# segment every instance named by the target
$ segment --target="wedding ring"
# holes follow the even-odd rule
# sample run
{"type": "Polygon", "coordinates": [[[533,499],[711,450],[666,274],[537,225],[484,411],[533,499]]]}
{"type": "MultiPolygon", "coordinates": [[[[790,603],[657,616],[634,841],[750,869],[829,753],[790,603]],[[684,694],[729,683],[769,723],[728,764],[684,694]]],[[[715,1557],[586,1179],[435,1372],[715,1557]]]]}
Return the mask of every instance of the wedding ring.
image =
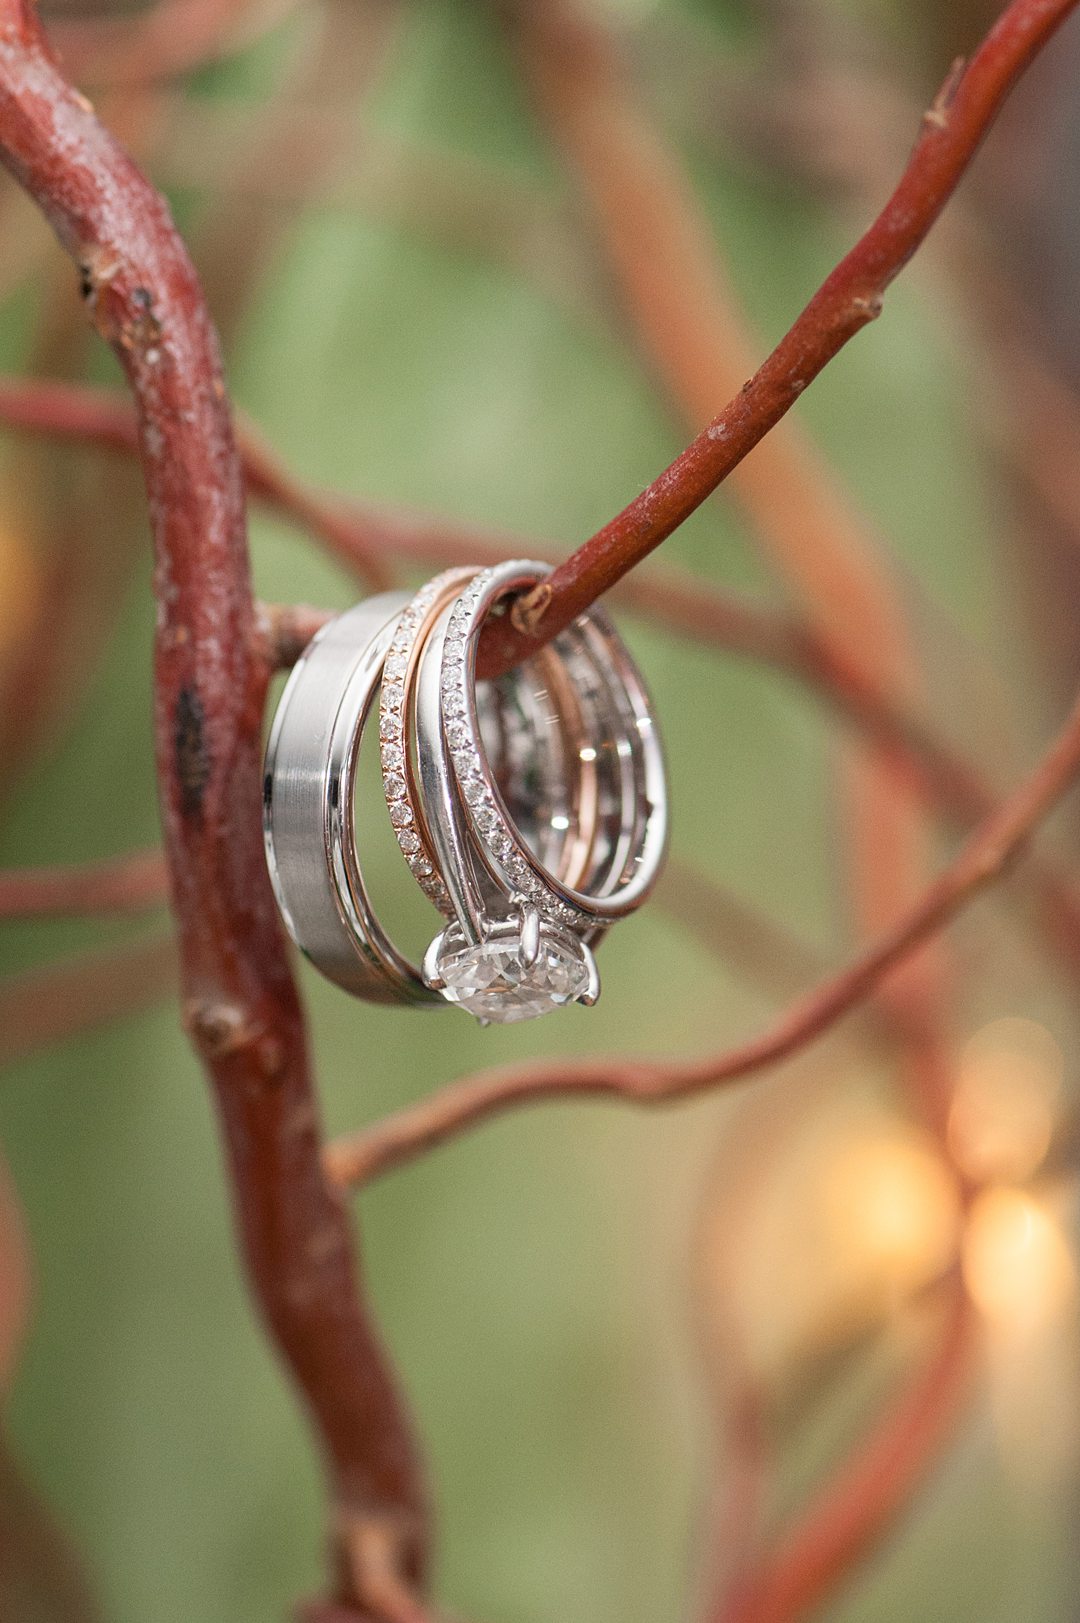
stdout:
{"type": "Polygon", "coordinates": [[[666,771],[647,693],[629,653],[602,612],[592,609],[554,640],[549,653],[561,662],[568,689],[579,698],[578,761],[603,766],[592,785],[591,821],[583,877],[575,883],[545,865],[522,835],[497,783],[482,735],[475,672],[477,642],[488,612],[511,596],[532,586],[549,571],[542,564],[514,562],[478,574],[430,634],[416,676],[415,724],[421,789],[437,861],[453,906],[453,923],[434,940],[423,963],[429,984],[482,1018],[503,1021],[531,1017],[571,1000],[594,1002],[600,986],[591,949],[606,927],[639,906],[658,876],[667,837],[666,771]]]}
{"type": "MultiPolygon", "coordinates": [[[[577,694],[555,653],[546,647],[500,680],[477,691],[479,726],[496,735],[500,785],[519,835],[540,859],[571,884],[584,874],[590,855],[595,814],[595,767],[580,758],[581,712],[577,694]]],[[[406,861],[428,899],[446,915],[452,911],[444,878],[434,858],[422,795],[418,791],[414,719],[417,669],[432,627],[479,571],[475,569],[452,569],[425,584],[402,613],[385,663],[380,706],[380,729],[384,792],[391,823],[406,861]]]]}
{"type": "Polygon", "coordinates": [[[528,1019],[571,1001],[594,1002],[600,989],[593,951],[609,927],[640,905],[658,876],[667,836],[666,772],[649,696],[635,664],[604,612],[591,608],[536,654],[493,683],[476,681],[477,648],[484,623],[550,572],[544,564],[515,561],[488,570],[448,570],[410,600],[402,593],[381,594],[327,623],[305,651],[283,691],[268,743],[264,784],[264,830],[271,880],[285,924],[302,951],[329,979],[369,1001],[427,1006],[456,1002],[483,1022],[528,1019]],[[446,921],[418,966],[398,949],[373,909],[361,859],[374,808],[357,806],[356,771],[361,745],[376,708],[385,800],[398,845],[415,879],[446,921]]]}
{"type": "Polygon", "coordinates": [[[604,751],[616,772],[617,790],[610,798],[608,871],[584,889],[572,885],[546,867],[520,836],[491,769],[479,723],[475,671],[477,642],[488,613],[496,604],[533,586],[550,572],[549,565],[517,561],[498,566],[479,574],[457,600],[446,623],[440,673],[441,716],[463,813],[489,867],[554,923],[585,929],[619,920],[640,906],[657,879],[667,844],[666,768],[647,690],[630,654],[604,613],[594,606],[553,642],[577,686],[591,690],[604,732],[581,746],[595,759],[604,751]]]}
{"type": "Polygon", "coordinates": [[[507,1023],[536,1017],[573,1001],[595,1002],[599,994],[599,980],[590,941],[546,919],[525,898],[505,885],[484,857],[484,848],[475,841],[456,781],[447,733],[444,729],[440,682],[450,610],[432,632],[419,669],[415,715],[419,745],[420,788],[426,805],[429,828],[452,905],[453,919],[431,942],[422,968],[428,984],[448,1001],[459,1004],[482,1022],[507,1023]]]}
{"type": "MultiPolygon", "coordinates": [[[[324,975],[354,995],[378,1003],[432,1005],[439,1001],[417,969],[386,936],[372,906],[356,851],[355,769],[361,738],[379,691],[385,658],[407,595],[388,592],[365,601],[323,626],[296,664],[282,694],[268,742],[264,775],[264,835],[269,871],[281,914],[295,943],[324,975]]],[[[368,819],[382,814],[379,807],[365,808],[368,819]]]]}

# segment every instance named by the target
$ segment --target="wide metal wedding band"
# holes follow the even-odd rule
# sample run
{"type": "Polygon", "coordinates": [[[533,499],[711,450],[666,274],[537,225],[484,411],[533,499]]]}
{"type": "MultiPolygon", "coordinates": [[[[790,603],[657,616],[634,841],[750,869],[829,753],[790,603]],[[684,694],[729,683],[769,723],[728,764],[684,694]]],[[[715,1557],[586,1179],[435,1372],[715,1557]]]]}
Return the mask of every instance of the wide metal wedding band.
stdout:
{"type": "MultiPolygon", "coordinates": [[[[393,591],[368,599],[325,625],[302,655],[283,690],[267,747],[264,780],[264,835],[270,875],[281,913],[296,944],[324,975],[359,998],[379,1003],[433,1006],[442,1001],[425,983],[418,968],[400,953],[382,929],[371,903],[356,852],[354,780],[360,740],[379,693],[385,657],[408,594],[393,591]]],[[[363,814],[371,820],[385,816],[381,804],[372,804],[363,814]]]]}
{"type": "MultiPolygon", "coordinates": [[[[418,966],[401,952],[382,927],[367,888],[358,842],[386,812],[379,801],[357,808],[355,790],[356,766],[366,730],[373,723],[389,651],[409,597],[394,591],[364,601],[323,627],[299,659],[282,693],[268,741],[264,773],[264,838],[270,877],[284,922],[300,950],[328,979],[363,1000],[394,1005],[444,1006],[444,1000],[426,983],[418,966]]],[[[537,737],[535,673],[522,668],[498,692],[486,695],[485,714],[502,747],[499,759],[515,750],[529,757],[527,780],[513,799],[513,814],[531,842],[544,849],[562,805],[557,762],[537,737]]],[[[403,848],[416,877],[431,891],[415,850],[403,848]]],[[[399,839],[412,837],[412,830],[395,829],[399,839]]]]}

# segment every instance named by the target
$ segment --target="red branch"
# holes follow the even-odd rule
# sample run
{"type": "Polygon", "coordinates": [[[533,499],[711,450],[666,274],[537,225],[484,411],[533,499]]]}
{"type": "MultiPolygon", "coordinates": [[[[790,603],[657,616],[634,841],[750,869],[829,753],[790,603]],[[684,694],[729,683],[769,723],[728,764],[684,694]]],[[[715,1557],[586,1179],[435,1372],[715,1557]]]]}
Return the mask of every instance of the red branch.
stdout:
{"type": "Polygon", "coordinates": [[[933,1462],[942,1437],[949,1434],[965,1396],[970,1393],[969,1368],[976,1330],[975,1313],[959,1275],[950,1275],[944,1321],[927,1364],[882,1420],[868,1448],[857,1453],[779,1543],[711,1613],[711,1623],[788,1623],[809,1613],[879,1542],[933,1462]]]}
{"type": "Polygon", "coordinates": [[[154,937],[65,959],[0,980],[0,1066],[9,1066],[40,1050],[141,1011],[159,1001],[175,988],[177,971],[174,939],[154,937]]]}
{"type": "Polygon", "coordinates": [[[1036,828],[1080,774],[1080,698],[1060,734],[1029,777],[976,831],[954,860],[902,918],[850,964],[820,984],[780,1016],[764,1034],[736,1048],[687,1062],[616,1057],[535,1063],[485,1072],[452,1085],[366,1130],[330,1144],[325,1158],[330,1175],[342,1184],[360,1184],[508,1108],[545,1099],[613,1096],[641,1104],[661,1104],[692,1096],[761,1072],[802,1051],[875,992],[887,975],[948,924],[979,893],[1000,876],[1020,856],[1036,828]]]}
{"type": "Polygon", "coordinates": [[[338,1600],[385,1617],[378,1595],[420,1580],[425,1563],[426,1504],[409,1428],[377,1337],[358,1293],[351,1233],[342,1204],[321,1173],[316,1102],[301,1011],[261,852],[260,728],[267,677],[250,590],[242,480],[215,338],[193,268],[164,204],[54,64],[27,0],[0,0],[0,156],[47,216],[79,268],[88,312],[118,356],[134,393],[156,551],[155,723],[162,820],[179,941],[186,1022],[216,1093],[249,1275],[261,1309],[312,1414],[326,1456],[333,1498],[338,1600]]]}
{"type": "Polygon", "coordinates": [[[493,621],[488,631],[484,674],[497,674],[558,633],[677,529],[789,410],[804,390],[852,337],[881,312],[886,289],[919,247],[953,193],[1005,99],[1032,59],[1076,6],[1079,0],[1013,0],[966,66],[956,65],[926,115],[906,171],[885,207],[863,237],[833,271],[762,366],[735,397],[652,484],[558,568],[541,592],[524,599],[514,620],[493,621]]]}
{"type": "Polygon", "coordinates": [[[148,850],[81,866],[0,871],[0,919],[7,919],[113,913],[138,913],[166,902],[168,894],[165,866],[160,851],[148,850]]]}

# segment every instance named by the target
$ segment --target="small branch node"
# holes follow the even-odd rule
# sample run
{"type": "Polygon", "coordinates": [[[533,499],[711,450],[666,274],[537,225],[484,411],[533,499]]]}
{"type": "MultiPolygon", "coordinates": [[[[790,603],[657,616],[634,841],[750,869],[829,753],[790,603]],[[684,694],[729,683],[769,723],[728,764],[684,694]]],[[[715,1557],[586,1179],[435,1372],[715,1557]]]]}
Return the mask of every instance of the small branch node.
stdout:
{"type": "Polygon", "coordinates": [[[408,1576],[416,1543],[416,1529],[408,1518],[373,1513],[370,1509],[341,1505],[336,1508],[332,1528],[343,1591],[356,1597],[361,1607],[389,1623],[426,1623],[430,1615],[417,1597],[408,1576]]]}
{"type": "Polygon", "coordinates": [[[946,78],[933,102],[923,115],[923,124],[926,128],[944,130],[949,126],[949,113],[967,66],[966,57],[958,56],[952,63],[946,78]]]}
{"type": "Polygon", "coordinates": [[[884,307],[884,295],[878,291],[867,295],[860,295],[852,298],[850,306],[853,313],[866,321],[876,320],[881,314],[884,307]]]}
{"type": "Polygon", "coordinates": [[[234,1051],[251,1040],[252,1032],[244,1011],[237,1006],[221,1002],[195,999],[186,1001],[183,1008],[184,1028],[207,1054],[215,1058],[234,1051]]]}
{"type": "Polygon", "coordinates": [[[528,637],[535,633],[551,601],[553,593],[551,585],[545,581],[540,583],[529,592],[514,602],[509,616],[514,629],[522,635],[528,637]]]}

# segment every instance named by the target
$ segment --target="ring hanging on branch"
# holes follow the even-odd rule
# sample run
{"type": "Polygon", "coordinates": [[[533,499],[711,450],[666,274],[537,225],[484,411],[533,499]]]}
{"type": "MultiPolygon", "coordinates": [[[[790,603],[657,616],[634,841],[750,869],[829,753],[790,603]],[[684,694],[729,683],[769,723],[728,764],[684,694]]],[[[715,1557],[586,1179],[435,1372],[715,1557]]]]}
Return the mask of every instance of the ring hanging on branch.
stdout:
{"type": "Polygon", "coordinates": [[[1076,6],[1078,0],[1012,0],[969,61],[956,61],[927,114],[906,170],[884,208],[860,240],[830,274],[774,350],[739,392],[668,468],[555,571],[536,592],[523,599],[508,622],[490,627],[481,653],[481,674],[493,676],[556,634],[660,545],[706,500],[781,418],[848,341],[881,313],[885,292],[919,247],[948,202],[1015,82],[1076,6]]]}
{"type": "Polygon", "coordinates": [[[484,623],[549,572],[544,564],[512,562],[485,571],[457,570],[429,582],[407,607],[399,593],[370,599],[325,625],[300,659],[282,696],[266,750],[264,820],[268,864],[283,919],[297,944],[327,976],[359,997],[379,1002],[457,1004],[487,1025],[533,1018],[571,1002],[595,1003],[600,986],[592,950],[610,926],[640,906],[658,878],[667,844],[667,785],[663,754],[649,696],[629,654],[604,612],[591,609],[530,660],[492,684],[475,681],[475,656],[484,623]],[[392,945],[373,908],[360,855],[371,816],[355,806],[358,756],[377,692],[384,793],[398,845],[419,886],[448,922],[431,943],[420,972],[392,945]]]}
{"type": "MultiPolygon", "coordinates": [[[[0,156],[46,212],[81,268],[90,314],[121,360],[139,407],[140,440],[155,531],[160,612],[155,677],[159,777],[188,1026],[218,1099],[247,1266],[261,1311],[314,1419],[333,1502],[334,1588],[318,1616],[423,1620],[428,1534],[426,1492],[407,1417],[356,1279],[351,1238],[336,1194],[322,1176],[315,1096],[299,1002],[277,924],[258,831],[261,713],[274,639],[301,635],[283,621],[268,627],[256,612],[248,580],[241,475],[214,336],[191,265],[162,203],[55,68],[26,0],[0,0],[0,156]]],[[[426,826],[457,929],[475,923],[469,877],[513,905],[518,970],[547,929],[585,928],[546,909],[607,900],[625,882],[634,841],[652,851],[650,817],[631,808],[660,802],[633,782],[604,825],[602,776],[541,765],[539,780],[558,813],[499,785],[501,769],[514,770],[512,727],[503,757],[484,735],[484,710],[455,676],[448,694],[467,701],[458,716],[443,706],[443,657],[449,631],[478,639],[476,676],[491,680],[557,639],[614,583],[685,518],[765,434],[841,346],[880,310],[882,294],[937,217],[1011,85],[1077,0],[1014,0],[965,71],[953,73],[927,118],[908,171],[884,212],[736,399],[659,480],[500,621],[451,623],[448,606],[429,628],[415,668],[417,764],[411,798],[387,782],[393,827],[426,826]],[[522,873],[511,870],[495,839],[505,840],[522,873]],[[454,750],[469,752],[464,777],[454,750]]],[[[691,1093],[774,1063],[803,1046],[861,999],[1014,857],[1080,766],[1080,720],[1074,715],[1056,747],[1020,792],[982,827],[954,865],[887,937],[751,1045],[695,1064],[616,1062],[496,1075],[467,1085],[380,1129],[353,1158],[350,1174],[363,1177],[512,1103],[562,1093],[608,1092],[649,1101],[691,1093]]],[[[568,736],[586,737],[597,704],[572,680],[556,708],[568,736]]],[[[302,512],[307,497],[269,481],[265,489],[302,512]]]]}

